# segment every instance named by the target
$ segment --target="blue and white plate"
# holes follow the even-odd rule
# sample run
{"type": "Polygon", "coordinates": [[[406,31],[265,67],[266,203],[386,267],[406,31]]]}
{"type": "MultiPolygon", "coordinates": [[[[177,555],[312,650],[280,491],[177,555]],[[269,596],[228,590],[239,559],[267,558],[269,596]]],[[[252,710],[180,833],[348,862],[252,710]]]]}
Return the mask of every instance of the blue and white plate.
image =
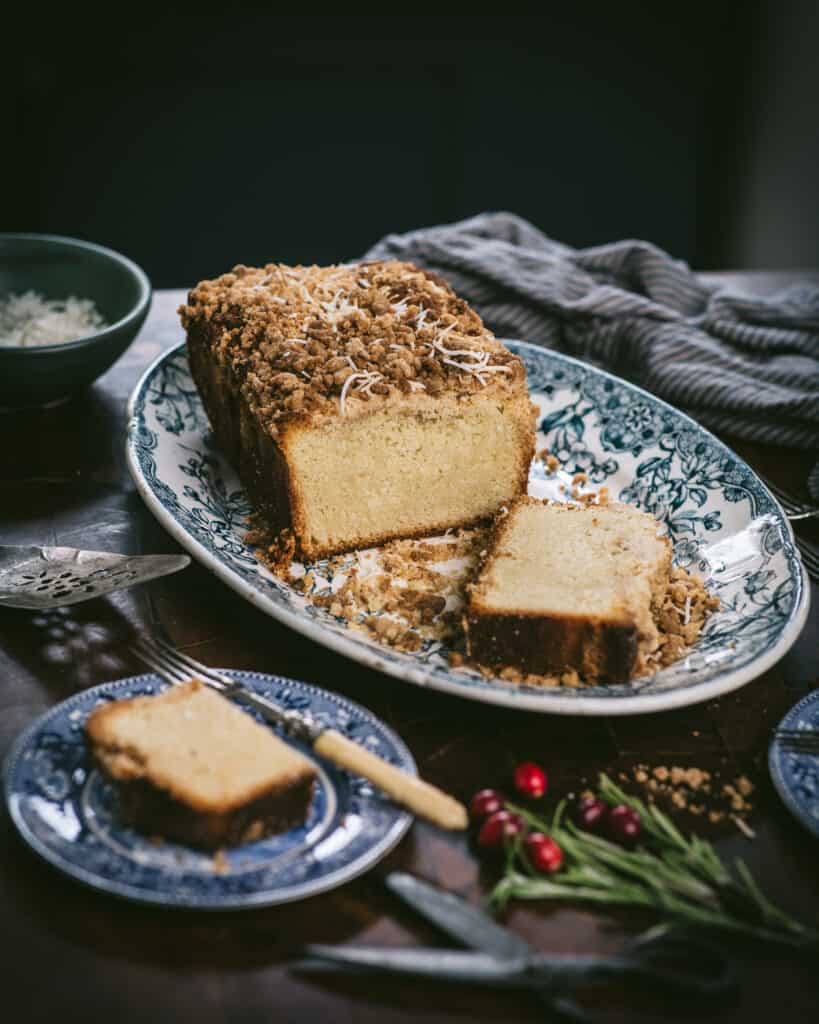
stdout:
{"type": "MultiPolygon", "coordinates": [[[[784,803],[796,818],[815,836],[819,839],[819,754],[812,755],[787,749],[780,741],[774,739],[769,749],[769,769],[773,783],[784,803]]],[[[819,689],[807,695],[788,712],[779,724],[778,729],[819,731],[819,689]]]]}
{"type": "Polygon", "coordinates": [[[263,569],[244,540],[250,508],[237,477],[215,445],[188,366],[184,344],[166,353],[147,370],[130,399],[127,450],[129,466],[139,492],[162,524],[184,547],[250,602],[305,635],[353,659],[405,681],[486,702],[538,711],[583,715],[607,715],[657,711],[707,700],[745,684],[775,663],[795,641],[807,616],[809,588],[786,516],[768,490],[741,459],[691,418],[629,383],[576,360],[520,342],[506,342],[525,364],[532,398],[539,410],[538,449],[546,446],[562,466],[556,477],[548,480],[540,463],[532,465],[530,492],[560,499],[559,485],[584,472],[592,487],[607,486],[611,496],[652,512],[669,532],[677,563],[703,575],[723,603],[688,656],[656,674],[625,685],[571,689],[517,686],[464,668],[451,668],[442,644],[426,642],[413,654],[388,649],[319,607],[263,569]]]}
{"type": "MultiPolygon", "coordinates": [[[[172,843],[157,844],[122,823],[115,789],[93,764],[84,736],[84,721],[100,703],[158,692],[166,686],[157,676],[145,675],[99,685],[73,697],[45,713],[18,739],[5,764],[6,799],[10,815],[25,842],[51,864],[77,880],[114,895],[145,903],[213,910],[265,906],[301,899],[334,888],[367,870],[390,851],[410,827],[411,816],[378,794],[366,780],[356,777],[313,755],[309,749],[287,738],[314,762],[319,775],[306,824],[286,833],[233,848],[219,858],[172,843]]],[[[347,699],[301,682],[260,673],[226,672],[250,688],[293,709],[304,710],[398,766],[416,775],[414,759],[402,741],[370,712],[347,699]]]]}

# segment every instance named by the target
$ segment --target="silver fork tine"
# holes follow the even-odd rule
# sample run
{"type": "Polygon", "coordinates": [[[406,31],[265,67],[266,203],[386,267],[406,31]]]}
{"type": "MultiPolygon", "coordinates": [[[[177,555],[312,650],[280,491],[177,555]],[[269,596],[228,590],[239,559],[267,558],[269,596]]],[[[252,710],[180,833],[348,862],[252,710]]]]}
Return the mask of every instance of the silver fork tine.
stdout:
{"type": "Polygon", "coordinates": [[[761,477],[767,487],[782,506],[786,513],[791,513],[796,511],[796,505],[789,496],[782,491],[780,487],[767,477],[761,477]]]}
{"type": "Polygon", "coordinates": [[[454,799],[427,783],[384,761],[374,752],[363,750],[358,743],[316,720],[307,712],[287,708],[279,703],[201,665],[194,659],[181,654],[162,641],[140,638],[130,647],[133,653],[173,684],[182,684],[195,675],[209,686],[252,707],[267,721],[300,741],[309,743],[319,753],[345,769],[363,775],[384,790],[387,795],[416,813],[446,828],[465,829],[468,819],[466,809],[454,799]]]}
{"type": "MultiPolygon", "coordinates": [[[[790,521],[795,521],[812,518],[819,513],[817,507],[798,500],[787,493],[781,487],[765,476],[760,477],[782,507],[790,521]]],[[[814,545],[800,537],[796,537],[796,544],[799,549],[805,569],[810,577],[819,580],[819,549],[814,545]]]]}
{"type": "Polygon", "coordinates": [[[809,575],[815,579],[819,579],[819,556],[812,547],[797,541],[803,563],[809,575]]]}
{"type": "Polygon", "coordinates": [[[235,684],[232,680],[176,649],[163,640],[157,638],[146,642],[156,650],[159,656],[166,659],[185,671],[198,675],[203,681],[210,682],[222,688],[232,688],[235,684]]]}
{"type": "Polygon", "coordinates": [[[152,650],[138,641],[131,645],[131,650],[136,654],[138,658],[173,685],[181,685],[188,680],[187,673],[183,673],[161,658],[155,656],[152,650]]]}
{"type": "Polygon", "coordinates": [[[316,731],[310,715],[287,711],[272,700],[247,689],[231,678],[209,669],[194,659],[181,654],[164,641],[146,637],[139,637],[130,646],[130,651],[174,686],[188,684],[195,677],[208,687],[252,707],[268,721],[277,726],[285,725],[301,738],[314,742],[322,730],[316,731]]]}
{"type": "Polygon", "coordinates": [[[131,646],[133,651],[142,660],[170,681],[176,684],[187,682],[192,678],[187,667],[177,664],[156,646],[149,641],[141,639],[131,646]]]}
{"type": "Polygon", "coordinates": [[[233,682],[222,677],[191,659],[187,659],[168,645],[153,639],[143,637],[138,640],[133,649],[137,655],[166,677],[174,676],[173,681],[177,683],[190,681],[193,675],[197,675],[206,683],[219,690],[227,690],[233,682]]]}
{"type": "Polygon", "coordinates": [[[788,514],[799,514],[812,511],[815,507],[795,498],[789,494],[767,477],[763,477],[762,479],[770,491],[771,491],[788,514]]]}

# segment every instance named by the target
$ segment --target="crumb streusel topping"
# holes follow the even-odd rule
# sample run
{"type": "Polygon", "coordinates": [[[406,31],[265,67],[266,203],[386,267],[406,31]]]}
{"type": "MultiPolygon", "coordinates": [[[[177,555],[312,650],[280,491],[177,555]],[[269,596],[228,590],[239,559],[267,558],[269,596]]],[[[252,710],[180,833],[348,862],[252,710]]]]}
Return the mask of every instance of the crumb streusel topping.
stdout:
{"type": "Polygon", "coordinates": [[[186,330],[203,320],[221,329],[212,342],[217,360],[233,369],[247,401],[274,435],[284,420],[361,412],[394,396],[469,396],[487,388],[516,390],[526,385],[523,365],[486,328],[478,315],[439,276],[400,261],[374,262],[325,267],[270,264],[258,269],[238,265],[231,272],[196,286],[179,312],[186,330]]]}

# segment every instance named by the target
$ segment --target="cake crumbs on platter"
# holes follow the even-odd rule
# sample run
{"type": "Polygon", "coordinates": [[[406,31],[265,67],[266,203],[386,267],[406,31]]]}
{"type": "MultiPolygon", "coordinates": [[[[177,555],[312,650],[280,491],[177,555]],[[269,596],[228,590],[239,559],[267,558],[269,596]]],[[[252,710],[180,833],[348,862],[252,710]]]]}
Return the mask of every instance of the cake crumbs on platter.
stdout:
{"type": "MultiPolygon", "coordinates": [[[[547,688],[559,687],[574,688],[593,685],[573,669],[549,675],[528,674],[511,665],[498,671],[469,661],[463,653],[464,637],[461,616],[469,584],[488,542],[490,527],[482,526],[448,531],[439,537],[391,541],[380,547],[347,553],[303,565],[294,562],[295,542],[289,530],[277,539],[256,519],[245,540],[256,547],[256,557],[276,576],[289,584],[308,601],[382,645],[408,653],[420,651],[427,644],[441,644],[440,652],[452,669],[469,669],[513,685],[547,688]]],[[[699,579],[680,567],[673,567],[665,600],[655,614],[658,631],[658,647],[646,660],[641,676],[677,661],[697,638],[707,618],[719,604],[699,579]],[[680,601],[689,609],[687,620],[679,614],[680,601]]],[[[608,498],[604,488],[591,499],[608,498]]]]}
{"type": "Polygon", "coordinates": [[[547,474],[554,474],[560,467],[559,461],[555,456],[551,454],[548,448],[542,448],[536,455],[536,459],[542,463],[547,474]]]}
{"type": "Polygon", "coordinates": [[[609,504],[609,491],[607,487],[603,486],[598,490],[586,491],[582,491],[583,481],[576,483],[572,483],[571,487],[568,493],[571,500],[588,506],[604,506],[609,504]]]}
{"type": "Polygon", "coordinates": [[[362,631],[378,642],[399,650],[410,652],[419,650],[425,642],[451,643],[456,639],[466,582],[476,562],[478,549],[485,543],[486,529],[474,528],[454,531],[442,537],[417,540],[396,540],[379,547],[332,557],[303,567],[301,573],[260,530],[252,534],[257,556],[273,573],[291,585],[312,604],[347,622],[351,628],[362,631]]]}
{"type": "Polygon", "coordinates": [[[282,578],[286,578],[292,564],[296,549],[296,540],[292,530],[285,530],[278,534],[274,533],[267,528],[260,516],[253,515],[251,519],[251,527],[245,535],[244,539],[246,543],[256,548],[256,557],[275,575],[282,578]]]}
{"type": "Polygon", "coordinates": [[[708,617],[719,608],[719,599],[710,593],[702,580],[680,567],[672,566],[669,585],[661,605],[654,613],[660,636],[658,649],[649,658],[649,669],[653,671],[677,661],[686,649],[696,641],[708,617]]]}

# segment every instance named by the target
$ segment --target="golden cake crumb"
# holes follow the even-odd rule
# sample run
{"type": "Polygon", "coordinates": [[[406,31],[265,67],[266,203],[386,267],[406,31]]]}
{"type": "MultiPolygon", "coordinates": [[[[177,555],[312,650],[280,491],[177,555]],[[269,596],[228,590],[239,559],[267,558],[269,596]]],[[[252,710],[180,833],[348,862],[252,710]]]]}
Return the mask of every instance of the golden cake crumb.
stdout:
{"type": "Polygon", "coordinates": [[[548,448],[543,448],[537,453],[536,458],[543,463],[546,474],[553,474],[559,469],[560,465],[559,461],[555,456],[550,453],[548,448]]]}

